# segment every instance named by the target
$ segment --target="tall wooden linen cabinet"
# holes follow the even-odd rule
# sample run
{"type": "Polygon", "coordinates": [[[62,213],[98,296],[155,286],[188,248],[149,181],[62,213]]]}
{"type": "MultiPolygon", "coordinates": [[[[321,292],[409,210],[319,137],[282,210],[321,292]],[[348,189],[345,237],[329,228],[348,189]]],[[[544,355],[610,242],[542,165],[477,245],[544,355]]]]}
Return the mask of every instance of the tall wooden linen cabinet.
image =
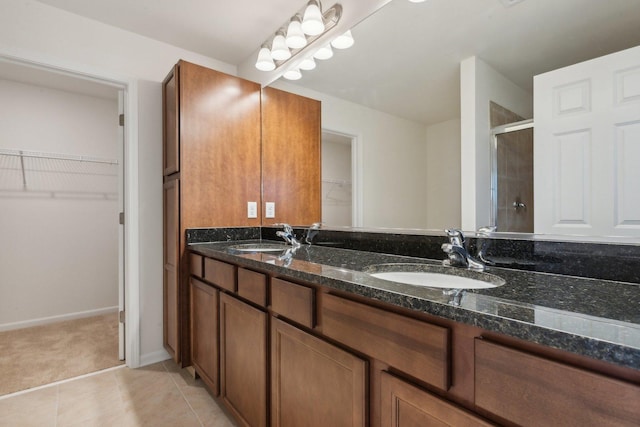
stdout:
{"type": "Polygon", "coordinates": [[[260,85],[184,61],[179,61],[163,82],[164,169],[164,345],[175,361],[185,366],[190,365],[189,292],[189,264],[186,252],[186,228],[237,226],[259,226],[261,199],[261,150],[260,85]],[[258,218],[247,218],[247,204],[250,200],[258,204],[258,218]]]}
{"type": "Polygon", "coordinates": [[[164,346],[174,360],[184,366],[191,366],[189,260],[186,251],[186,228],[259,226],[285,222],[294,225],[306,225],[321,221],[320,102],[272,88],[261,89],[259,84],[180,60],[163,81],[164,255],[164,330],[164,346]],[[275,217],[265,218],[265,202],[275,202],[275,217]],[[257,218],[248,218],[248,202],[258,202],[257,218]]]}

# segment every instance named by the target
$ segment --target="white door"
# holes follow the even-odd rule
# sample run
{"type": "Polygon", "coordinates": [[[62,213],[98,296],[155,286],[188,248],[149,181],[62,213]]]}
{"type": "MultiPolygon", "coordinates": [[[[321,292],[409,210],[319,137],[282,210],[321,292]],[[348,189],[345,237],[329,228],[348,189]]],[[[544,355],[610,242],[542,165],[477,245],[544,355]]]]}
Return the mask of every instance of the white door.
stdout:
{"type": "Polygon", "coordinates": [[[623,236],[640,235],[640,46],[539,75],[534,78],[534,151],[535,233],[623,236]]]}
{"type": "MultiPolygon", "coordinates": [[[[118,261],[119,269],[118,276],[119,310],[120,314],[125,312],[125,270],[124,257],[125,241],[124,208],[124,149],[125,145],[124,128],[124,91],[120,90],[118,93],[118,111],[120,119],[118,136],[119,140],[118,161],[118,200],[120,216],[119,235],[119,242],[118,261]]],[[[125,329],[124,316],[121,315],[119,325],[119,360],[125,360],[125,329]]]]}

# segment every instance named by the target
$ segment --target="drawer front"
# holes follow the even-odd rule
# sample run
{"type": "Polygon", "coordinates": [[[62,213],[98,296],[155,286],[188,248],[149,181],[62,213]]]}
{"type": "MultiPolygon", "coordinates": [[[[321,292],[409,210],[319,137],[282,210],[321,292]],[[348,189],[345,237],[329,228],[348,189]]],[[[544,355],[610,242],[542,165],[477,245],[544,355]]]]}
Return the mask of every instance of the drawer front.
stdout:
{"type": "Polygon", "coordinates": [[[276,278],[273,278],[271,282],[271,307],[272,311],[309,328],[313,328],[315,324],[314,317],[314,299],[315,301],[314,289],[276,278]]]}
{"type": "Polygon", "coordinates": [[[220,287],[230,291],[235,292],[236,288],[236,267],[230,264],[209,258],[204,258],[204,279],[220,287]]]}
{"type": "Polygon", "coordinates": [[[574,425],[579,426],[636,425],[640,419],[640,387],[571,366],[483,340],[478,338],[475,343],[475,387],[476,405],[507,420],[524,426],[531,425],[574,425]]]}
{"type": "Polygon", "coordinates": [[[267,275],[242,268],[238,268],[238,285],[237,294],[242,297],[261,306],[266,307],[267,291],[267,275]]]}
{"type": "Polygon", "coordinates": [[[384,371],[381,375],[381,427],[429,426],[453,426],[488,427],[493,425],[473,414],[453,404],[402,380],[384,371]]]}
{"type": "Polygon", "coordinates": [[[331,295],[323,295],[321,311],[322,315],[322,333],[369,356],[384,362],[412,376],[444,390],[448,389],[450,384],[449,349],[450,331],[446,328],[434,325],[331,295]]]}
{"type": "Polygon", "coordinates": [[[191,275],[192,275],[202,278],[204,269],[203,264],[203,257],[199,255],[195,254],[191,253],[193,254],[190,254],[190,271],[191,275]]]}

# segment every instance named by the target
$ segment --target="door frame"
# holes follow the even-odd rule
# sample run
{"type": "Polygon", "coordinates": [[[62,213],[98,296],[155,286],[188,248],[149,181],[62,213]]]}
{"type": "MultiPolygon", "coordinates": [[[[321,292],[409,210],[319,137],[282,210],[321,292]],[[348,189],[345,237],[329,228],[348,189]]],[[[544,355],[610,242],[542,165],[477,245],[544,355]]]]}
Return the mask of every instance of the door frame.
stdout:
{"type": "Polygon", "coordinates": [[[125,353],[126,365],[133,368],[140,366],[140,293],[138,256],[139,252],[139,195],[138,172],[138,93],[137,82],[131,78],[94,69],[89,67],[55,61],[48,57],[44,60],[12,55],[0,51],[0,60],[39,69],[45,71],[91,81],[113,87],[124,92],[123,101],[125,122],[123,158],[124,166],[124,200],[125,212],[124,245],[119,247],[119,258],[124,259],[124,287],[119,286],[120,298],[124,298],[125,316],[125,353]]]}

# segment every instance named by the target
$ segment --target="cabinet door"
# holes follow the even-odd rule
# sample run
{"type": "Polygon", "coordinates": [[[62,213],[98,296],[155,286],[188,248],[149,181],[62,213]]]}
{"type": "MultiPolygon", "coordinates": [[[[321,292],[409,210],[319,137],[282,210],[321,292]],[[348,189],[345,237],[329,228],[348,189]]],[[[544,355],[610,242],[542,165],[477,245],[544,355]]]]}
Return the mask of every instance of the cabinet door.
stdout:
{"type": "Polygon", "coordinates": [[[341,349],[292,326],[276,318],[272,319],[271,338],[272,378],[271,382],[272,392],[272,427],[343,427],[365,426],[367,421],[366,412],[366,382],[367,362],[341,349]]]}
{"type": "Polygon", "coordinates": [[[164,255],[163,300],[163,330],[164,346],[174,360],[179,363],[181,359],[180,350],[180,339],[179,334],[181,323],[179,306],[180,302],[179,293],[179,259],[180,255],[179,244],[179,179],[172,179],[164,184],[163,196],[164,212],[164,243],[163,247],[164,255]]]}
{"type": "Polygon", "coordinates": [[[220,294],[220,393],[224,402],[234,415],[241,425],[255,427],[267,426],[267,334],[268,314],[250,306],[226,294],[220,294]]]}
{"type": "Polygon", "coordinates": [[[179,171],[179,151],[178,120],[179,120],[177,83],[178,75],[175,66],[163,83],[163,124],[164,128],[163,137],[163,167],[165,176],[179,171]]]}
{"type": "Polygon", "coordinates": [[[192,364],[202,379],[208,386],[214,395],[218,396],[218,306],[219,292],[213,287],[192,278],[191,282],[191,338],[192,364]]]}
{"type": "Polygon", "coordinates": [[[320,144],[321,128],[321,105],[319,101],[267,87],[262,91],[262,104],[263,202],[275,202],[275,218],[263,218],[263,225],[285,222],[294,225],[304,225],[321,221],[321,148],[320,144]]]}
{"type": "Polygon", "coordinates": [[[490,426],[493,425],[452,404],[390,374],[383,372],[381,378],[381,427],[448,426],[490,426]]]}

